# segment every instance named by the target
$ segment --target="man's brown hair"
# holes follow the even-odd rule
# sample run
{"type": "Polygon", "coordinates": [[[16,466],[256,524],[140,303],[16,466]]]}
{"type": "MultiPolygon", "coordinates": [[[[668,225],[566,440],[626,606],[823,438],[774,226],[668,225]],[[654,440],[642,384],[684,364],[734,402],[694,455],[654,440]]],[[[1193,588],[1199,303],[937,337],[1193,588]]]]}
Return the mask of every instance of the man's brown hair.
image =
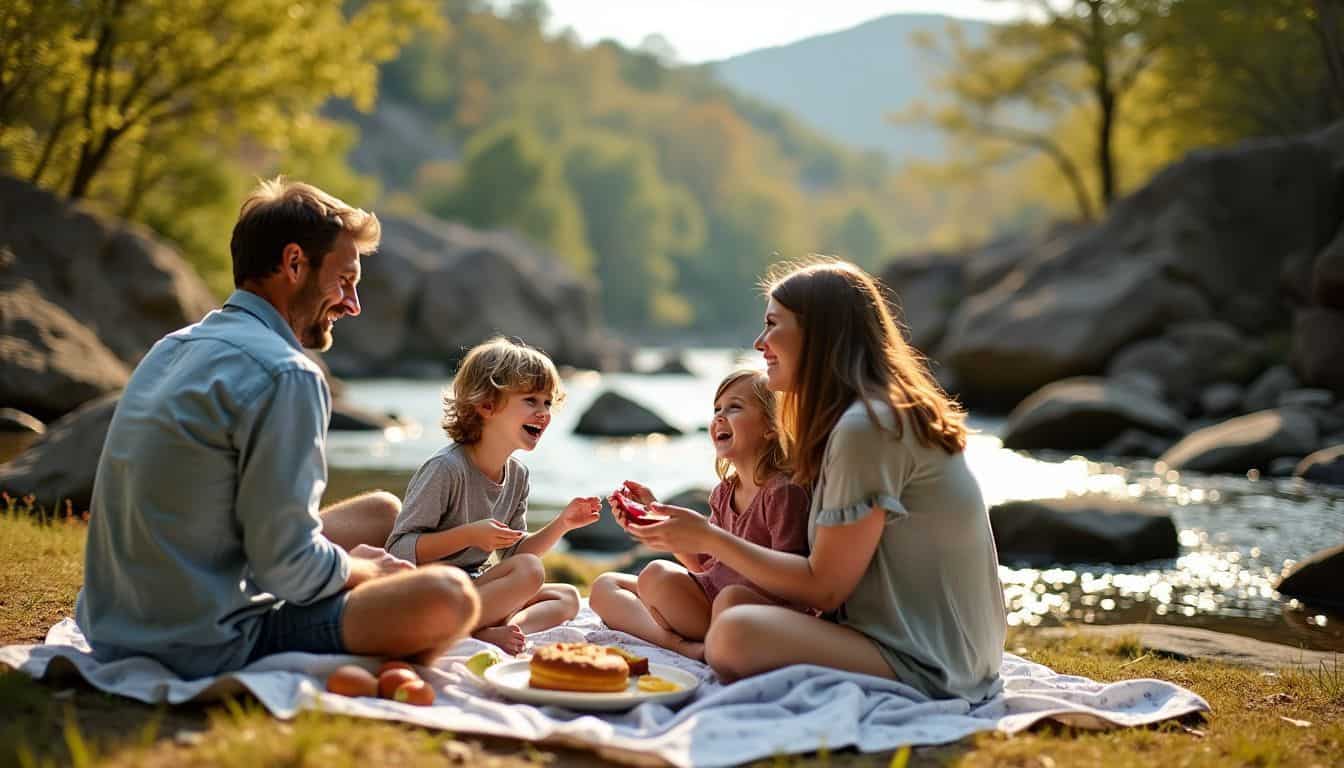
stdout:
{"type": "Polygon", "coordinates": [[[842,414],[856,399],[862,402],[875,426],[880,424],[871,403],[886,402],[896,415],[894,430],[899,435],[904,428],[902,414],[922,444],[953,454],[964,449],[967,437],[964,410],[937,385],[920,354],[906,342],[895,322],[879,284],[861,268],[842,260],[817,258],[807,263],[787,265],[768,284],[767,295],[796,315],[802,336],[793,390],[783,395],[781,422],[789,444],[794,481],[802,485],[815,482],[820,471],[828,437],[842,414]]]}
{"type": "Polygon", "coordinates": [[[373,213],[354,207],[311,185],[279,177],[261,181],[244,202],[232,233],[231,248],[235,288],[250,280],[266,278],[280,269],[284,248],[293,242],[302,249],[313,269],[320,269],[325,255],[333,249],[335,241],[343,232],[351,235],[360,254],[369,253],[377,248],[381,237],[380,223],[373,213]]]}

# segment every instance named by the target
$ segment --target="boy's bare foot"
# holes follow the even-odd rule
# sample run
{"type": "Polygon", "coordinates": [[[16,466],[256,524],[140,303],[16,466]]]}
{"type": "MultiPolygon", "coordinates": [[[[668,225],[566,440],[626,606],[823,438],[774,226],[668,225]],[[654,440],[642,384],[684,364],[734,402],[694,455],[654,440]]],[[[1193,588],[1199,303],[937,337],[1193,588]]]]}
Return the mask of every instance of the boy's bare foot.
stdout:
{"type": "MultiPolygon", "coordinates": [[[[504,624],[480,629],[473,633],[473,637],[482,641],[494,644],[510,655],[515,655],[523,650],[525,643],[525,635],[517,625],[511,624],[504,624]]],[[[701,658],[703,658],[703,644],[701,650],[701,658]]]]}

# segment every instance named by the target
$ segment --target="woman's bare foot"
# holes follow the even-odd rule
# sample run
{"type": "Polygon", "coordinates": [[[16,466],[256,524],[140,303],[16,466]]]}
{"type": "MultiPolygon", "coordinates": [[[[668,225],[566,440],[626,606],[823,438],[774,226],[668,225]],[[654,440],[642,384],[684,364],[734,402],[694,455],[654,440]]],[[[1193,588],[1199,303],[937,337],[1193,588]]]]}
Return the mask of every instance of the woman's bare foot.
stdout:
{"type": "MultiPolygon", "coordinates": [[[[525,636],[521,629],[515,624],[504,624],[480,629],[473,633],[473,637],[482,641],[494,644],[510,655],[515,655],[523,650],[525,643],[525,636]]],[[[703,658],[703,644],[701,650],[701,658],[703,658]]]]}
{"type": "Polygon", "coordinates": [[[705,643],[697,641],[684,640],[679,646],[670,649],[682,655],[700,662],[705,662],[705,643]]]}

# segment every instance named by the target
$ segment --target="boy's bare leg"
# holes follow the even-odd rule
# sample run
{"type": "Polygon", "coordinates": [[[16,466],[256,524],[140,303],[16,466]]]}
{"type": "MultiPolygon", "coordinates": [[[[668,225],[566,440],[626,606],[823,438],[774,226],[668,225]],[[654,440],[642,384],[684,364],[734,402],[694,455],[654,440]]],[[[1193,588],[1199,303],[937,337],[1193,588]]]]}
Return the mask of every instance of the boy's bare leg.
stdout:
{"type": "Polygon", "coordinates": [[[656,621],[681,636],[692,641],[702,641],[708,628],[711,612],[711,605],[704,591],[686,569],[678,564],[663,560],[653,560],[638,575],[637,590],[640,598],[649,608],[656,621]]]}
{"type": "Polygon", "coordinates": [[[497,645],[507,653],[516,654],[523,649],[525,642],[523,630],[509,619],[536,596],[544,582],[544,567],[537,556],[523,553],[509,557],[492,567],[476,579],[475,586],[480,594],[483,608],[472,633],[475,638],[497,645]]]}
{"type": "Polygon", "coordinates": [[[775,601],[747,586],[739,584],[734,584],[724,587],[716,596],[712,605],[710,625],[727,609],[738,605],[778,605],[775,601]]]}
{"type": "Polygon", "coordinates": [[[620,573],[608,573],[601,576],[594,582],[590,595],[590,605],[609,627],[638,637],[659,646],[698,660],[704,660],[704,643],[688,640],[658,622],[648,607],[641,600],[637,590],[637,576],[620,573]]]}
{"type": "Polygon", "coordinates": [[[706,638],[706,659],[724,683],[794,664],[811,664],[895,679],[893,671],[872,640],[856,630],[788,608],[772,605],[739,605],[724,611],[712,625],[706,638]]]}
{"type": "Polygon", "coordinates": [[[320,511],[324,536],[348,552],[362,543],[384,549],[397,515],[401,509],[401,500],[395,495],[385,491],[372,491],[336,503],[320,511]]]}
{"type": "Polygon", "coordinates": [[[342,639],[351,654],[396,657],[414,657],[428,664],[466,635],[476,623],[480,608],[479,597],[469,578],[460,569],[442,565],[430,565],[365,582],[351,590],[342,619],[342,639]]]}
{"type": "Polygon", "coordinates": [[[557,626],[575,617],[580,609],[580,596],[578,590],[571,585],[559,583],[545,583],[537,593],[526,603],[524,607],[508,619],[508,623],[518,627],[525,635],[557,626]]]}

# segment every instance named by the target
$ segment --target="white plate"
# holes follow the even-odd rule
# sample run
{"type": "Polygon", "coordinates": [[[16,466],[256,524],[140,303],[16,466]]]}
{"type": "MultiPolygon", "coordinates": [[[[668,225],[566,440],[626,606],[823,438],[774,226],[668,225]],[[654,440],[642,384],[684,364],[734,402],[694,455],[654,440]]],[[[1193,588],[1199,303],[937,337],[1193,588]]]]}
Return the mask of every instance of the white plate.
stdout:
{"type": "Polygon", "coordinates": [[[491,687],[506,698],[530,704],[558,706],[577,710],[598,711],[616,711],[629,709],[648,700],[668,705],[679,703],[691,695],[699,681],[694,675],[670,666],[650,662],[650,673],[681,686],[678,690],[666,692],[648,692],[637,690],[637,676],[631,675],[626,691],[605,693],[548,690],[529,687],[530,659],[521,659],[497,664],[485,669],[484,678],[491,687]]]}

